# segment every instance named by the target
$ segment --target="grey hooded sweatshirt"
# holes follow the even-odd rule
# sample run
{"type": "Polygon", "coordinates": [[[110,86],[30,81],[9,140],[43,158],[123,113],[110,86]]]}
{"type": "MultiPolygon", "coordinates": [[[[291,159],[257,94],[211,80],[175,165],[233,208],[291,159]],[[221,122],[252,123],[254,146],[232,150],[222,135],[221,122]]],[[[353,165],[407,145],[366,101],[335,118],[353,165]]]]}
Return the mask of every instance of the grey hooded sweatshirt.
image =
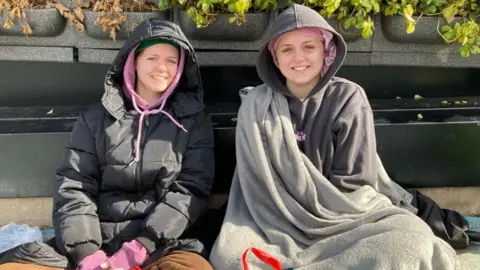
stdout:
{"type": "Polygon", "coordinates": [[[271,27],[257,60],[257,72],[264,83],[273,89],[285,95],[288,99],[292,122],[296,132],[305,134],[305,141],[299,142],[302,150],[324,176],[340,189],[347,190],[354,190],[363,185],[374,185],[377,181],[376,152],[376,143],[372,110],[363,89],[358,85],[345,79],[334,76],[341,66],[345,58],[347,51],[346,44],[342,37],[330,26],[324,18],[315,11],[302,5],[295,5],[283,12],[271,27]],[[335,61],[306,98],[302,101],[295,97],[285,85],[285,78],[276,66],[268,47],[269,42],[287,32],[306,27],[313,27],[322,29],[333,33],[336,47],[336,57],[335,61]]]}

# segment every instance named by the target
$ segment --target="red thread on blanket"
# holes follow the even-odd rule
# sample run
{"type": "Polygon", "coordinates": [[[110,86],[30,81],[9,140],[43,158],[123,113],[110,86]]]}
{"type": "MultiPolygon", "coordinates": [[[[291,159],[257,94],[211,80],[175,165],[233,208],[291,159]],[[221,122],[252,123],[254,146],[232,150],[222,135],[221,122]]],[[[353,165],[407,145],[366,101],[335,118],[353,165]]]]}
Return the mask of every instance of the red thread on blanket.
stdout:
{"type": "Polygon", "coordinates": [[[282,268],[281,264],[278,260],[267,253],[259,249],[255,248],[249,248],[243,253],[242,258],[242,260],[243,270],[249,270],[247,263],[247,256],[249,251],[253,251],[251,252],[259,259],[265,263],[273,267],[274,270],[282,270],[282,268]]]}

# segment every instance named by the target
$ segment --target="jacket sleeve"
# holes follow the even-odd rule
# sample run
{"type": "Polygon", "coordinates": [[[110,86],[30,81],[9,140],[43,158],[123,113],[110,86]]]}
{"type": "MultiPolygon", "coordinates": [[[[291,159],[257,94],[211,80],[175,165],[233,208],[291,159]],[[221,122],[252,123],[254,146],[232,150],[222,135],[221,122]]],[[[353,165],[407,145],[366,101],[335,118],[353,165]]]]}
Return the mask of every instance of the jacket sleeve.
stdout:
{"type": "Polygon", "coordinates": [[[377,178],[377,169],[376,157],[377,153],[373,114],[369,103],[362,89],[358,89],[348,100],[336,120],[333,126],[334,140],[334,157],[331,171],[329,176],[329,180],[338,187],[354,190],[361,186],[366,185],[376,186],[377,178]]]}
{"type": "Polygon", "coordinates": [[[71,133],[69,142],[65,152],[64,161],[61,167],[56,171],[56,188],[53,199],[53,222],[55,230],[56,245],[61,252],[70,257],[76,265],[85,257],[99,250],[102,240],[97,209],[96,198],[98,191],[98,180],[101,178],[98,159],[96,154],[94,134],[87,124],[83,113],[78,119],[71,133]]]}
{"type": "Polygon", "coordinates": [[[188,132],[190,133],[186,150],[183,156],[181,172],[171,186],[169,191],[147,217],[137,240],[145,246],[150,253],[156,250],[160,245],[164,245],[168,242],[176,239],[182,235],[198,218],[207,209],[214,176],[213,128],[210,118],[202,114],[195,127],[191,128],[188,132]]]}

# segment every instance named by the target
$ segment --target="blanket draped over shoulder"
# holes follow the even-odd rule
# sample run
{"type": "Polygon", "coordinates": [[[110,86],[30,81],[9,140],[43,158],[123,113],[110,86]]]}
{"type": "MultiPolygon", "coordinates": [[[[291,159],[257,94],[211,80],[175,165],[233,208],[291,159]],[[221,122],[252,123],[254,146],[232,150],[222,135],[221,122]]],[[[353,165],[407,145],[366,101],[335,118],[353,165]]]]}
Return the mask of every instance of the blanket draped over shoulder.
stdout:
{"type": "MultiPolygon", "coordinates": [[[[455,269],[456,259],[455,251],[444,241],[434,235],[430,227],[413,213],[415,209],[410,206],[408,193],[389,179],[384,169],[380,165],[378,186],[363,186],[353,191],[341,191],[322,175],[298,147],[291,122],[286,97],[264,86],[251,89],[243,101],[239,112],[236,135],[236,150],[237,166],[232,184],[226,215],[219,235],[209,257],[214,269],[231,270],[242,270],[241,257],[245,250],[251,247],[259,248],[280,260],[284,269],[291,267],[295,269],[406,269],[455,269]]],[[[249,269],[271,269],[257,258],[249,256],[249,269]]]]}

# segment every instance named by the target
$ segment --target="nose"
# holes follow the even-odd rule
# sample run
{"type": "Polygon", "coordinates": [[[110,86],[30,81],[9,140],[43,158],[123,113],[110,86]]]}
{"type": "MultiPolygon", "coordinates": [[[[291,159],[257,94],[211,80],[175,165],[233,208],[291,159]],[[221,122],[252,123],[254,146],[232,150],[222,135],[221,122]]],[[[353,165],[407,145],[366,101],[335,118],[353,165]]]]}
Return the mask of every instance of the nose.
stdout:
{"type": "Polygon", "coordinates": [[[305,59],[305,55],[303,51],[302,53],[302,50],[295,50],[293,61],[294,63],[298,63],[303,61],[305,59]]]}
{"type": "Polygon", "coordinates": [[[159,62],[156,67],[157,70],[162,72],[166,72],[167,70],[166,64],[162,62],[159,62]]]}

